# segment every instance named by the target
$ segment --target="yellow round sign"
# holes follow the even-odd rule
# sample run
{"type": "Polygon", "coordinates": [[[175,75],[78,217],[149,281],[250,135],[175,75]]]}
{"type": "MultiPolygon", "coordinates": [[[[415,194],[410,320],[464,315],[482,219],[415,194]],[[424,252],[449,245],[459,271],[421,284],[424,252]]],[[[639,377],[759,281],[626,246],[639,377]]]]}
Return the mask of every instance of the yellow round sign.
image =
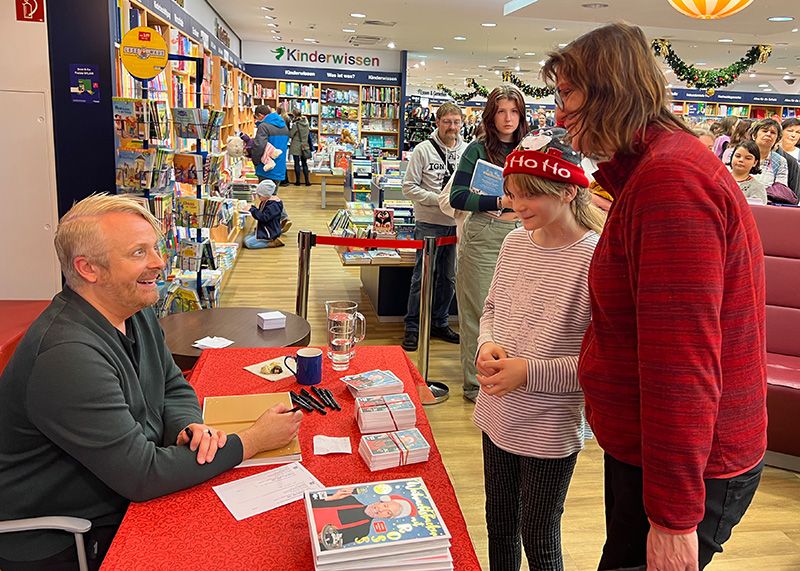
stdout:
{"type": "Polygon", "coordinates": [[[164,70],[168,60],[168,50],[166,42],[157,30],[147,27],[137,27],[126,33],[122,39],[120,47],[120,55],[122,63],[126,70],[134,77],[141,80],[148,80],[155,77],[164,70]]]}

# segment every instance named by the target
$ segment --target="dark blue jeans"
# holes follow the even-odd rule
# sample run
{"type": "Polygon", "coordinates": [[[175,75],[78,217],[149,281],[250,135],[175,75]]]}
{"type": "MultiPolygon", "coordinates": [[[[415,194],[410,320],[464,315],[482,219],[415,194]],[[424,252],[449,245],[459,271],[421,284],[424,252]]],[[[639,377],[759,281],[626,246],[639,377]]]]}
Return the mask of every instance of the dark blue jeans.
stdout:
{"type": "MultiPolygon", "coordinates": [[[[433,327],[444,327],[448,325],[449,310],[455,291],[455,277],[456,245],[451,245],[438,247],[435,262],[433,301],[431,322],[433,327]]],[[[422,250],[417,250],[416,255],[416,264],[413,272],[408,300],[407,313],[405,317],[405,331],[410,332],[418,332],[419,328],[420,293],[422,265],[422,250]]],[[[441,237],[454,236],[456,232],[455,226],[445,226],[417,221],[415,228],[415,239],[420,240],[428,236],[441,237]]]]}
{"type": "MultiPolygon", "coordinates": [[[[650,525],[643,506],[642,469],[622,462],[604,454],[606,539],[598,570],[639,569],[644,571],[646,564],[646,543],[650,525]]],[[[738,524],[751,502],[758,486],[763,468],[763,461],[747,472],[732,478],[705,480],[706,496],[704,517],[697,528],[699,548],[699,569],[704,569],[710,562],[714,554],[723,551],[722,544],[730,538],[733,527],[738,524]]]]}

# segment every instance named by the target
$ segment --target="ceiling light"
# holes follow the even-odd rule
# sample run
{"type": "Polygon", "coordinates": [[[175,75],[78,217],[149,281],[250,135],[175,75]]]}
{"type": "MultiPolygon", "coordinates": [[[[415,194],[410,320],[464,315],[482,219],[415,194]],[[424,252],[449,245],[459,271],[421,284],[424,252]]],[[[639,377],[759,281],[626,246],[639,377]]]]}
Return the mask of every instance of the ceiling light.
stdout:
{"type": "Polygon", "coordinates": [[[545,27],[544,30],[548,32],[558,31],[557,30],[559,29],[555,27],[545,27]]]}
{"type": "Polygon", "coordinates": [[[718,41],[718,42],[723,43],[731,43],[735,40],[728,38],[720,38],[718,41]]]}
{"type": "Polygon", "coordinates": [[[423,60],[422,60],[419,62],[422,67],[426,66],[426,62],[423,60]]]}
{"type": "Polygon", "coordinates": [[[343,28],[342,31],[346,33],[355,33],[356,31],[355,29],[349,28],[343,28]]]}
{"type": "Polygon", "coordinates": [[[775,16],[767,18],[768,21],[773,22],[784,22],[793,21],[795,17],[785,16],[775,16]]]}
{"type": "Polygon", "coordinates": [[[267,15],[263,16],[267,19],[271,20],[275,20],[276,18],[275,16],[267,15]]]}
{"type": "Polygon", "coordinates": [[[794,33],[799,32],[800,28],[794,28],[790,31],[794,33]]]}
{"type": "Polygon", "coordinates": [[[699,66],[703,66],[708,64],[705,62],[696,62],[695,65],[699,66]]]}
{"type": "Polygon", "coordinates": [[[500,75],[500,71],[498,70],[496,70],[494,71],[495,75],[500,75]]]}
{"type": "Polygon", "coordinates": [[[770,88],[766,88],[762,90],[765,92],[770,92],[774,91],[770,88]]]}
{"type": "Polygon", "coordinates": [[[750,73],[749,76],[750,78],[754,78],[758,76],[757,75],[756,73],[750,73]]]}
{"type": "Polygon", "coordinates": [[[463,36],[456,36],[452,39],[459,41],[465,41],[467,38],[463,36]]]}
{"type": "Polygon", "coordinates": [[[444,50],[444,48],[440,46],[433,46],[433,49],[436,50],[444,50]]]}
{"type": "Polygon", "coordinates": [[[785,75],[782,78],[784,81],[793,79],[795,78],[791,75],[787,75],[789,74],[785,75]]]}
{"type": "Polygon", "coordinates": [[[558,46],[559,48],[563,48],[567,46],[569,44],[565,43],[559,43],[558,46]]]}
{"type": "Polygon", "coordinates": [[[536,55],[535,52],[525,52],[524,55],[528,56],[532,56],[536,55]]]}
{"type": "Polygon", "coordinates": [[[361,13],[351,13],[350,16],[354,18],[366,18],[366,15],[361,13]]]}
{"type": "Polygon", "coordinates": [[[413,68],[417,69],[419,68],[419,64],[415,64],[414,63],[413,68]]]}
{"type": "Polygon", "coordinates": [[[484,28],[485,27],[489,28],[496,27],[497,24],[492,22],[486,22],[481,24],[484,28]]]}
{"type": "Polygon", "coordinates": [[[514,69],[515,69],[515,71],[519,72],[520,70],[520,66],[518,65],[516,65],[514,69]]]}
{"type": "Polygon", "coordinates": [[[426,55],[421,54],[416,57],[422,58],[424,58],[422,59],[429,57],[426,55]]]}
{"type": "Polygon", "coordinates": [[[274,9],[273,7],[265,6],[261,6],[261,9],[264,10],[269,11],[273,11],[274,9]]]}
{"type": "Polygon", "coordinates": [[[546,62],[546,60],[542,60],[538,62],[540,66],[544,66],[546,62]]]}
{"type": "Polygon", "coordinates": [[[507,63],[508,60],[504,58],[502,59],[498,59],[498,62],[501,63],[507,63]]]}
{"type": "Polygon", "coordinates": [[[387,45],[388,48],[390,49],[394,49],[396,46],[394,42],[392,41],[390,41],[387,45]]]}
{"type": "Polygon", "coordinates": [[[769,87],[769,84],[761,83],[763,84],[759,84],[758,87],[762,88],[766,88],[769,87]]]}
{"type": "Polygon", "coordinates": [[[319,42],[315,39],[311,38],[304,38],[304,41],[312,43],[317,43],[319,42]]]}
{"type": "Polygon", "coordinates": [[[609,4],[601,3],[589,3],[585,4],[581,4],[583,8],[592,9],[598,9],[607,8],[609,4]]]}
{"type": "Polygon", "coordinates": [[[488,67],[485,65],[480,64],[482,65],[478,65],[478,68],[486,69],[488,67]]]}
{"type": "Polygon", "coordinates": [[[451,72],[448,72],[447,75],[450,76],[454,76],[455,74],[451,72]]]}
{"type": "Polygon", "coordinates": [[[271,22],[271,23],[266,24],[270,27],[276,28],[280,26],[279,25],[271,22]]]}
{"type": "Polygon", "coordinates": [[[788,68],[784,67],[776,67],[776,70],[785,70],[788,68]]]}

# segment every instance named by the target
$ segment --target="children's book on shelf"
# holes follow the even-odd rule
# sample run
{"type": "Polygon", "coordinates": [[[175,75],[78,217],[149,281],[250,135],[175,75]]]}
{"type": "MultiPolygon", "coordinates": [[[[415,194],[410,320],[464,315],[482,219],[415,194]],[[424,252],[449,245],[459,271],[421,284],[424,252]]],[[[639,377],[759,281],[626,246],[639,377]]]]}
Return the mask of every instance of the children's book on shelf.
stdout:
{"type": "MultiPolygon", "coordinates": [[[[203,418],[206,423],[229,434],[238,433],[252,426],[263,413],[279,404],[284,404],[288,410],[293,407],[289,392],[276,393],[253,394],[225,396],[205,397],[203,407],[203,418]]],[[[285,447],[260,453],[241,463],[236,467],[257,466],[302,461],[301,449],[297,435],[285,447]]]]}
{"type": "Polygon", "coordinates": [[[342,261],[344,265],[367,265],[371,263],[372,258],[368,252],[364,251],[346,251],[341,253],[342,261]]]}
{"type": "Polygon", "coordinates": [[[202,154],[194,153],[175,153],[173,161],[176,182],[185,183],[193,185],[197,185],[202,183],[203,172],[203,158],[202,154]]]}
{"type": "Polygon", "coordinates": [[[115,132],[119,146],[132,147],[142,147],[142,141],[147,139],[149,134],[148,117],[148,106],[146,100],[130,98],[115,97],[111,99],[114,118],[115,132]]]}
{"type": "Polygon", "coordinates": [[[179,260],[178,266],[181,270],[196,271],[201,270],[201,265],[203,249],[203,243],[190,239],[181,239],[178,258],[179,260]]]}
{"type": "Polygon", "coordinates": [[[503,168],[486,161],[479,159],[476,164],[470,184],[470,189],[475,192],[485,195],[503,197],[503,168]]]}
{"type": "Polygon", "coordinates": [[[333,487],[305,492],[305,504],[314,559],[316,569],[335,571],[352,568],[355,561],[359,568],[374,570],[395,568],[410,569],[452,569],[452,559],[449,552],[451,535],[422,478],[382,481],[333,487]],[[392,517],[382,517],[367,507],[380,502],[388,504],[392,511],[392,517]]]}
{"type": "Polygon", "coordinates": [[[375,208],[373,214],[373,229],[376,234],[386,234],[394,232],[394,211],[387,208],[375,208]]]}
{"type": "Polygon", "coordinates": [[[116,150],[116,186],[121,191],[139,191],[151,188],[153,177],[153,169],[156,156],[156,149],[146,149],[121,147],[116,150]]]}
{"type": "Polygon", "coordinates": [[[401,255],[394,249],[387,249],[379,248],[374,250],[369,251],[372,260],[389,261],[397,261],[401,260],[401,255]]]}

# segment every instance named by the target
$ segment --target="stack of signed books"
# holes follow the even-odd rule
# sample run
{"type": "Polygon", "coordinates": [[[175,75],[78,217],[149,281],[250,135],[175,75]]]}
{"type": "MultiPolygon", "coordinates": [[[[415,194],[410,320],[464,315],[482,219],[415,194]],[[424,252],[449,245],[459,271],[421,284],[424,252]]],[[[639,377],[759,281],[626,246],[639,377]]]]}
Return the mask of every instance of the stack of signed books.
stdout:
{"type": "Polygon", "coordinates": [[[351,393],[354,397],[375,396],[388,395],[403,392],[404,388],[402,380],[390,371],[374,370],[361,373],[340,378],[348,387],[351,393]]]}
{"type": "Polygon", "coordinates": [[[305,504],[309,525],[314,562],[316,571],[391,570],[399,569],[411,571],[448,571],[454,569],[450,549],[450,534],[422,478],[406,479],[341,486],[305,492],[305,504]]]}
{"type": "Polygon", "coordinates": [[[400,430],[414,427],[416,423],[416,408],[408,394],[403,393],[389,395],[357,397],[355,401],[355,417],[362,434],[400,430]]]}
{"type": "Polygon", "coordinates": [[[430,453],[430,446],[421,433],[416,427],[411,429],[375,434],[368,434],[361,437],[359,448],[359,453],[371,471],[375,471],[384,469],[427,461],[430,453]]]}

